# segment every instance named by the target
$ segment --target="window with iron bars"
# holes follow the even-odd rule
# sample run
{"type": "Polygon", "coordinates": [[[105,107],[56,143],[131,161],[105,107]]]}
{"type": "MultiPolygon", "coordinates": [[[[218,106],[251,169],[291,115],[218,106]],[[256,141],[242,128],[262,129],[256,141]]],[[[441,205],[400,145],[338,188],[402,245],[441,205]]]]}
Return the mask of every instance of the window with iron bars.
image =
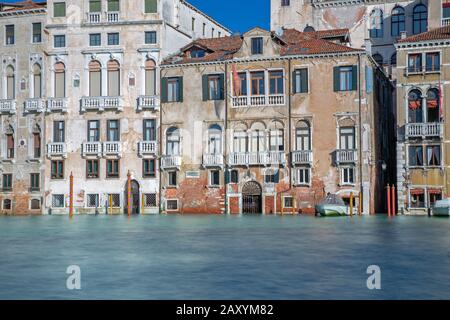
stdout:
{"type": "Polygon", "coordinates": [[[120,194],[108,194],[108,205],[109,207],[118,208],[121,206],[120,203],[120,194]]]}
{"type": "Polygon", "coordinates": [[[147,207],[156,207],[157,205],[157,198],[155,193],[147,193],[149,194],[144,194],[144,206],[147,207]]]}
{"type": "Polygon", "coordinates": [[[64,208],[65,204],[65,198],[64,194],[54,194],[52,197],[52,207],[55,208],[64,208]]]}
{"type": "Polygon", "coordinates": [[[87,197],[87,201],[86,206],[90,208],[98,208],[99,206],[99,195],[97,194],[88,194],[87,197]]]}

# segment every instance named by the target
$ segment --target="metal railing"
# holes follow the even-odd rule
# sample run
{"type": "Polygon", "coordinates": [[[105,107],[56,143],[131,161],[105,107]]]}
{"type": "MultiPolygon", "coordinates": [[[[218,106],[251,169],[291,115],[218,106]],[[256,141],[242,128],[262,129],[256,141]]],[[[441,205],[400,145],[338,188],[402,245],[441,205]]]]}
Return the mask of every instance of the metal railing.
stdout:
{"type": "Polygon", "coordinates": [[[87,111],[96,110],[102,111],[105,109],[113,109],[121,111],[123,107],[123,105],[121,97],[110,97],[106,96],[104,97],[82,97],[81,100],[81,111],[83,112],[87,111]]]}
{"type": "Polygon", "coordinates": [[[247,152],[231,153],[229,156],[229,165],[242,165],[246,166],[253,165],[285,165],[286,161],[285,153],[281,151],[265,151],[261,152],[247,152]]]}
{"type": "Polygon", "coordinates": [[[24,103],[24,108],[25,112],[29,113],[34,112],[41,112],[45,111],[45,102],[43,99],[39,98],[30,98],[32,99],[27,99],[24,103]]]}
{"type": "Polygon", "coordinates": [[[419,137],[443,137],[443,132],[444,128],[443,123],[435,122],[437,123],[408,123],[406,126],[406,137],[410,138],[419,137]]]}
{"type": "Polygon", "coordinates": [[[138,144],[138,152],[139,156],[150,155],[156,155],[157,153],[157,141],[140,141],[138,144]]]}
{"type": "Polygon", "coordinates": [[[312,164],[313,160],[313,154],[311,150],[303,150],[301,151],[293,151],[292,154],[292,163],[295,164],[312,164]]]}
{"type": "Polygon", "coordinates": [[[158,96],[147,96],[143,95],[138,97],[137,106],[137,110],[150,109],[155,109],[159,108],[159,104],[160,104],[158,96]]]}

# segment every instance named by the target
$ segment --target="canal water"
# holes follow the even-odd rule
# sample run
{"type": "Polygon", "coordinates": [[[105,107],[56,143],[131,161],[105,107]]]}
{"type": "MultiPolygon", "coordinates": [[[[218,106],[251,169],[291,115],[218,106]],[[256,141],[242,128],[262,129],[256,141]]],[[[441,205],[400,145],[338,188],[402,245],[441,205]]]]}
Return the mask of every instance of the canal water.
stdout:
{"type": "Polygon", "coordinates": [[[71,220],[64,216],[18,217],[0,217],[0,299],[387,299],[450,299],[450,219],[420,217],[397,217],[391,220],[384,216],[366,217],[320,218],[300,216],[191,216],[159,215],[155,216],[76,216],[71,220]],[[81,290],[67,290],[66,285],[66,268],[71,265],[78,265],[81,271],[81,290]],[[375,264],[381,268],[381,290],[368,290],[366,268],[375,264]]]}

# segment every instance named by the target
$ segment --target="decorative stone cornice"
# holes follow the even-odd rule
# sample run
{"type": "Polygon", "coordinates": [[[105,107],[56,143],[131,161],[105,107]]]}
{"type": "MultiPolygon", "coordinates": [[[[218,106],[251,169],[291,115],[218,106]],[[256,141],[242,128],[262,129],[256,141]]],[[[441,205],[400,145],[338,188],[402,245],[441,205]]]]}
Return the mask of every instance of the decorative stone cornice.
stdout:
{"type": "Polygon", "coordinates": [[[398,43],[394,44],[397,49],[421,48],[434,47],[449,47],[450,45],[450,39],[445,39],[443,40],[442,39],[438,40],[423,41],[415,42],[408,42],[398,43]]]}
{"type": "Polygon", "coordinates": [[[0,11],[0,17],[19,16],[27,15],[32,14],[41,14],[39,13],[45,14],[47,10],[45,9],[47,8],[33,8],[35,9],[16,10],[4,11],[0,11]]]}
{"type": "Polygon", "coordinates": [[[316,8],[342,7],[343,6],[353,6],[367,4],[374,4],[395,3],[399,1],[397,0],[310,0],[312,6],[316,8]]]}

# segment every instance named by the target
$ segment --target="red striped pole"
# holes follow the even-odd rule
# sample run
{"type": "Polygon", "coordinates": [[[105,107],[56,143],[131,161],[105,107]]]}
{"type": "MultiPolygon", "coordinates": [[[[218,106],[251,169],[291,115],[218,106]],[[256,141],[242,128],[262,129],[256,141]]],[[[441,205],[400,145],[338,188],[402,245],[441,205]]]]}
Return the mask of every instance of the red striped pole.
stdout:
{"type": "Polygon", "coordinates": [[[396,211],[396,202],[395,185],[393,185],[391,189],[391,193],[392,193],[391,197],[392,201],[392,216],[395,216],[397,212],[396,211]]]}
{"type": "Polygon", "coordinates": [[[128,216],[131,216],[132,205],[131,202],[131,175],[130,171],[128,171],[127,180],[127,206],[128,216]]]}
{"type": "Polygon", "coordinates": [[[391,193],[390,186],[388,183],[387,188],[387,203],[388,215],[390,218],[391,214],[391,193]]]}
{"type": "Polygon", "coordinates": [[[70,178],[70,183],[69,200],[69,217],[72,218],[73,214],[73,191],[74,181],[73,174],[71,171],[70,178]]]}

